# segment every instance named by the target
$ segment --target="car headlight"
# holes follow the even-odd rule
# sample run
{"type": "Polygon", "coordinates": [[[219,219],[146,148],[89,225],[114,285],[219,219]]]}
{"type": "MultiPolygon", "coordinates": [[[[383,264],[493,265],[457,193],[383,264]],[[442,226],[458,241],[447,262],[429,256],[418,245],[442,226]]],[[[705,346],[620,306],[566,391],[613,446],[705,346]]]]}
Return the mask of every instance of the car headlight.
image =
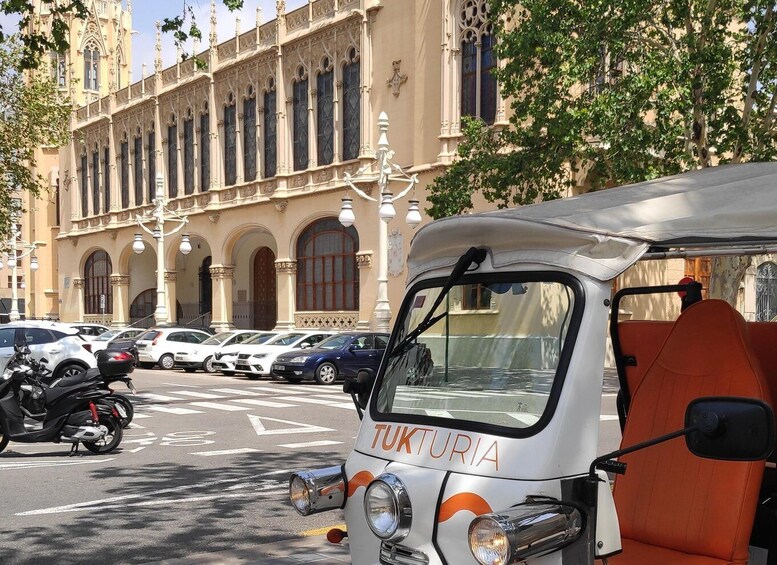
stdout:
{"type": "Polygon", "coordinates": [[[251,357],[256,358],[263,358],[267,357],[268,354],[266,353],[256,353],[251,355],[251,357]]]}
{"type": "Polygon", "coordinates": [[[334,466],[316,470],[304,471],[292,474],[289,485],[289,494],[292,503],[297,512],[304,516],[323,511],[343,507],[345,502],[346,482],[342,466],[334,466]]]}
{"type": "Polygon", "coordinates": [[[408,535],[412,521],[412,510],[409,496],[405,485],[393,474],[387,473],[379,476],[368,486],[364,496],[364,508],[367,523],[374,534],[382,540],[391,541],[400,541],[408,535]]]}
{"type": "Polygon", "coordinates": [[[307,356],[298,356],[284,362],[295,364],[299,364],[303,363],[307,360],[307,356]]]}
{"type": "Polygon", "coordinates": [[[562,548],[576,540],[583,531],[583,521],[580,511],[575,507],[558,502],[529,502],[517,506],[507,511],[482,515],[474,519],[469,526],[469,544],[471,552],[478,563],[482,565],[507,565],[521,562],[532,556],[542,555],[562,548]]]}

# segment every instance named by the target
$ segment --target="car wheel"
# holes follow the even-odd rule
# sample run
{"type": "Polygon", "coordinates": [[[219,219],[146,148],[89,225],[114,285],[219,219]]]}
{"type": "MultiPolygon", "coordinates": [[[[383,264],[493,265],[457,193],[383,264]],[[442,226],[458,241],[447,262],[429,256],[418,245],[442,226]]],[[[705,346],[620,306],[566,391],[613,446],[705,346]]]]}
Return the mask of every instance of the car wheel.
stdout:
{"type": "Polygon", "coordinates": [[[159,367],[166,370],[170,370],[174,368],[174,358],[172,354],[164,354],[159,358],[158,363],[159,367]]]}
{"type": "Polygon", "coordinates": [[[318,384],[325,385],[331,385],[337,380],[338,371],[334,364],[327,362],[323,362],[317,369],[315,375],[315,379],[318,384]]]}
{"type": "Polygon", "coordinates": [[[76,363],[67,363],[60,368],[58,372],[57,378],[62,378],[73,377],[81,374],[85,372],[84,366],[76,363]]]}
{"type": "Polygon", "coordinates": [[[203,362],[203,369],[206,373],[210,373],[214,372],[213,363],[213,358],[211,357],[207,357],[203,362]]]}

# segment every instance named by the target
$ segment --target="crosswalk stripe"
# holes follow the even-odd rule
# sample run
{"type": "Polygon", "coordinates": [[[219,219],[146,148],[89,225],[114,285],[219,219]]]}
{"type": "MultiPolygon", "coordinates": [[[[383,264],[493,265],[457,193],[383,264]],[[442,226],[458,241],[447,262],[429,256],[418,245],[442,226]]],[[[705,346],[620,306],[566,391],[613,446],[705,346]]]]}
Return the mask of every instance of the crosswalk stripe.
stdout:
{"type": "Polygon", "coordinates": [[[218,456],[240,454],[260,452],[261,450],[256,449],[252,448],[237,448],[239,449],[223,450],[208,451],[200,452],[194,452],[190,455],[207,456],[218,456]]]}
{"type": "Polygon", "coordinates": [[[530,426],[534,424],[539,420],[538,416],[532,414],[522,413],[515,413],[507,412],[506,414],[511,417],[526,425],[526,426],[530,426]]]}
{"type": "Polygon", "coordinates": [[[321,440],[319,441],[315,441],[299,443],[283,444],[279,444],[278,447],[291,448],[291,449],[323,446],[327,446],[341,444],[344,442],[329,440],[321,440]]]}
{"type": "Polygon", "coordinates": [[[152,416],[145,414],[141,414],[137,412],[136,411],[133,417],[133,420],[136,419],[148,418],[152,416]]]}
{"type": "Polygon", "coordinates": [[[183,390],[181,391],[173,391],[174,394],[183,395],[192,397],[196,398],[209,399],[217,399],[225,397],[223,395],[219,395],[194,391],[183,390]]]}
{"type": "Polygon", "coordinates": [[[248,399],[233,399],[229,402],[238,403],[259,406],[275,408],[279,408],[296,407],[296,404],[291,404],[279,402],[275,402],[266,400],[248,399]]]}
{"type": "Polygon", "coordinates": [[[317,386],[316,390],[316,394],[320,394],[323,393],[329,395],[334,395],[343,394],[342,388],[334,386],[335,387],[327,387],[317,386]]]}
{"type": "Polygon", "coordinates": [[[355,409],[354,405],[351,403],[334,403],[328,400],[306,397],[307,398],[297,397],[278,397],[279,400],[285,400],[293,402],[297,402],[323,405],[336,408],[355,409]]]}
{"type": "Polygon", "coordinates": [[[142,393],[137,396],[143,400],[147,400],[163,402],[182,400],[180,397],[174,397],[163,395],[148,393],[142,393]]]}
{"type": "MultiPolygon", "coordinates": [[[[144,407],[145,409],[149,410],[153,410],[159,412],[169,413],[178,415],[193,414],[199,414],[203,413],[202,411],[179,407],[162,406],[154,405],[149,405],[144,407]]],[[[136,417],[140,416],[137,413],[135,416],[136,417]]]]}
{"type": "Polygon", "coordinates": [[[425,411],[427,415],[432,416],[451,418],[453,418],[453,415],[448,412],[444,410],[440,410],[426,409],[425,411]]]}
{"type": "Polygon", "coordinates": [[[267,392],[275,394],[295,394],[293,395],[302,394],[306,394],[305,391],[297,390],[291,388],[287,386],[282,388],[274,388],[268,387],[257,386],[248,388],[259,391],[263,392],[267,392]]]}
{"type": "Polygon", "coordinates": [[[249,408],[239,406],[235,406],[230,404],[223,404],[211,402],[193,402],[189,404],[196,406],[206,408],[210,408],[218,410],[227,411],[238,411],[249,410],[249,408]]]}
{"type": "Polygon", "coordinates": [[[225,388],[216,388],[214,389],[208,389],[214,392],[218,392],[227,394],[231,394],[241,396],[263,396],[267,394],[243,389],[225,388]]]}

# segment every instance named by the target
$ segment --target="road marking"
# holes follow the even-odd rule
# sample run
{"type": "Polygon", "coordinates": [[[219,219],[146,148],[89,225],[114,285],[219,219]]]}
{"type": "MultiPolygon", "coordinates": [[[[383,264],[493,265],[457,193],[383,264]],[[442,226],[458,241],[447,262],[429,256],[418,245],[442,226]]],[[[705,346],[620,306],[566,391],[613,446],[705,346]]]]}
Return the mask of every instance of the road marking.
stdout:
{"type": "MultiPolygon", "coordinates": [[[[133,421],[136,419],[150,418],[152,416],[145,414],[140,414],[136,412],[133,417],[133,421]]],[[[132,424],[131,427],[136,428],[142,428],[144,427],[137,424],[132,424]]]]}
{"type": "Polygon", "coordinates": [[[32,462],[27,460],[18,462],[0,463],[0,470],[27,469],[56,467],[61,466],[68,466],[89,464],[96,463],[105,463],[116,459],[115,456],[114,458],[96,459],[77,461],[38,461],[32,462]]]}
{"type": "Polygon", "coordinates": [[[619,420],[619,416],[617,415],[600,415],[600,421],[614,421],[619,420]]]}
{"type": "Polygon", "coordinates": [[[136,453],[140,451],[141,451],[147,447],[148,446],[142,446],[128,451],[132,452],[130,453],[136,453]]]}
{"type": "Polygon", "coordinates": [[[319,395],[322,393],[331,395],[335,395],[344,394],[342,388],[334,387],[323,387],[319,385],[316,385],[316,392],[315,394],[319,395]]]}
{"type": "Polygon", "coordinates": [[[449,412],[444,410],[440,410],[426,409],[425,412],[427,415],[439,417],[451,418],[455,417],[449,412]]]}
{"type": "Polygon", "coordinates": [[[334,403],[330,400],[319,399],[315,398],[287,397],[276,397],[280,400],[289,400],[287,401],[306,403],[322,405],[338,408],[342,408],[355,410],[355,406],[351,403],[334,403]]]}
{"type": "Polygon", "coordinates": [[[189,455],[208,456],[216,456],[229,455],[260,452],[261,450],[250,448],[238,448],[238,449],[197,452],[192,453],[189,455]]]}
{"type": "Polygon", "coordinates": [[[183,395],[192,397],[196,398],[209,399],[216,399],[223,398],[223,395],[219,395],[194,391],[172,391],[173,394],[183,395]]]}
{"type": "Polygon", "coordinates": [[[286,403],[269,401],[265,400],[249,399],[234,399],[229,402],[247,404],[259,406],[279,408],[296,407],[296,404],[290,404],[286,403]]]}
{"type": "Polygon", "coordinates": [[[164,382],[161,384],[164,384],[177,387],[198,388],[201,386],[197,385],[184,384],[176,383],[164,382]]]}
{"type": "Polygon", "coordinates": [[[191,404],[199,407],[208,408],[225,411],[238,411],[249,410],[249,408],[238,406],[231,405],[227,404],[223,404],[211,402],[193,402],[189,404],[191,404]]]}
{"type": "Polygon", "coordinates": [[[517,420],[526,426],[530,426],[534,424],[539,420],[539,416],[527,413],[515,412],[507,412],[506,414],[511,417],[517,420]]]}
{"type": "Polygon", "coordinates": [[[199,414],[203,413],[202,411],[194,410],[186,408],[180,407],[161,406],[155,405],[149,405],[144,408],[155,411],[174,414],[180,415],[191,414],[199,414]]]}
{"type": "Polygon", "coordinates": [[[295,394],[293,395],[302,394],[307,394],[303,391],[295,390],[287,386],[283,387],[279,387],[275,388],[267,387],[255,386],[257,387],[248,387],[254,390],[271,393],[276,395],[279,394],[295,394]]]}
{"type": "Polygon", "coordinates": [[[410,399],[433,398],[436,399],[448,399],[461,398],[459,397],[448,394],[436,392],[413,392],[403,391],[401,392],[397,392],[396,396],[397,398],[410,399]]]}
{"type": "Polygon", "coordinates": [[[267,394],[265,393],[256,392],[247,390],[230,388],[218,388],[214,389],[208,389],[214,392],[219,392],[223,393],[236,395],[241,396],[264,396],[267,394]]]}
{"type": "Polygon", "coordinates": [[[325,446],[335,445],[344,443],[339,441],[325,440],[321,440],[319,441],[315,441],[299,443],[283,444],[279,444],[278,447],[291,448],[289,449],[303,448],[325,446]]]}
{"type": "Polygon", "coordinates": [[[302,423],[266,417],[261,417],[249,414],[248,417],[255,431],[258,436],[269,435],[277,435],[303,433],[325,432],[334,431],[334,429],[318,426],[302,423]],[[289,424],[296,427],[288,428],[267,430],[262,421],[269,421],[289,424]]]}
{"type": "Polygon", "coordinates": [[[142,393],[137,396],[143,400],[149,400],[163,402],[183,400],[178,397],[172,397],[164,395],[155,394],[147,393],[142,393]]]}

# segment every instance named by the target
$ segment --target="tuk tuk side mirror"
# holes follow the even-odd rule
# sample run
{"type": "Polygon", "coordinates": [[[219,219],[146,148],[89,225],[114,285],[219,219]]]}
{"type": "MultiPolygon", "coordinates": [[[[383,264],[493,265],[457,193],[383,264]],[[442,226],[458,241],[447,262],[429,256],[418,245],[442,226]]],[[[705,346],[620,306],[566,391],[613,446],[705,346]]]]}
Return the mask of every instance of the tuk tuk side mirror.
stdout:
{"type": "Polygon", "coordinates": [[[756,399],[727,397],[708,397],[694,400],[689,405],[686,412],[686,428],[696,428],[685,436],[686,444],[690,452],[699,457],[719,460],[746,461],[764,460],[770,455],[774,446],[774,418],[772,410],[765,402],[756,399]]]}
{"type": "Polygon", "coordinates": [[[376,377],[372,371],[366,369],[362,369],[357,372],[357,377],[346,376],[343,386],[343,392],[351,395],[361,418],[361,411],[366,409],[371,391],[376,377]]]}

